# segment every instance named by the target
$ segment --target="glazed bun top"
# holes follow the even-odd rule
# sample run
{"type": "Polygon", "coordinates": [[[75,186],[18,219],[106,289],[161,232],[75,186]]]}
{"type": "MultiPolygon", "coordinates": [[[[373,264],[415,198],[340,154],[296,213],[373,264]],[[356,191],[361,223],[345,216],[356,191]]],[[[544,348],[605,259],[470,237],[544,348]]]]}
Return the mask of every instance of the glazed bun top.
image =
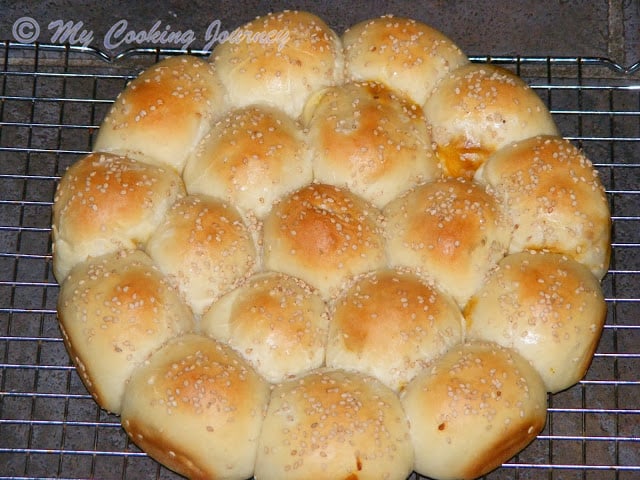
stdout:
{"type": "Polygon", "coordinates": [[[294,118],[298,117],[309,95],[320,88],[337,84],[343,80],[344,62],[340,38],[322,19],[308,12],[296,11],[284,11],[259,17],[232,32],[227,40],[216,47],[210,57],[228,93],[228,98],[232,106],[241,107],[253,104],[267,104],[281,109],[294,118]]]}
{"type": "Polygon", "coordinates": [[[298,378],[274,386],[261,434],[254,476],[263,480],[352,479],[372,480],[376,479],[405,480],[412,470],[414,453],[410,443],[407,421],[397,395],[377,380],[357,372],[322,368],[298,378]]]}
{"type": "Polygon", "coordinates": [[[308,138],[313,150],[313,170],[316,181],[348,188],[378,207],[382,207],[402,192],[418,184],[441,176],[441,169],[432,148],[430,136],[421,107],[382,84],[370,82],[357,82],[324,89],[311,96],[304,109],[303,121],[308,130],[308,138]]]}
{"type": "Polygon", "coordinates": [[[242,354],[263,377],[274,384],[321,366],[325,358],[325,348],[328,325],[327,307],[317,291],[298,278],[276,272],[262,272],[253,276],[240,286],[215,302],[202,318],[201,325],[202,332],[228,344],[242,354]]]}
{"type": "Polygon", "coordinates": [[[65,172],[58,186],[54,200],[52,232],[54,273],[58,281],[62,282],[72,267],[80,261],[123,249],[134,249],[143,244],[163,220],[167,211],[175,200],[185,192],[183,182],[174,170],[156,166],[118,155],[106,153],[91,153],[75,163],[65,172]]]}
{"type": "Polygon", "coordinates": [[[461,66],[442,80],[424,105],[425,114],[431,126],[437,153],[447,175],[471,177],[491,153],[512,142],[543,134],[557,135],[558,131],[550,112],[539,96],[519,77],[507,70],[490,64],[474,64],[461,66]]]}
{"type": "Polygon", "coordinates": [[[600,279],[606,274],[609,265],[611,236],[611,217],[607,197],[597,171],[587,157],[568,140],[553,136],[539,136],[513,143],[493,154],[477,173],[476,178],[492,187],[506,208],[516,226],[510,246],[511,253],[530,249],[551,251],[565,254],[584,264],[600,279]]]}
{"type": "Polygon", "coordinates": [[[345,72],[347,80],[372,80],[383,83],[394,89],[407,95],[415,102],[422,105],[442,78],[455,69],[468,63],[468,58],[453,41],[439,31],[416,20],[387,15],[381,17],[364,21],[352,26],[346,30],[342,38],[345,52],[345,72]]]}
{"type": "Polygon", "coordinates": [[[177,290],[156,267],[151,259],[142,250],[121,250],[79,263],[71,272],[62,285],[58,299],[58,317],[64,340],[80,376],[88,389],[101,407],[113,413],[119,413],[126,382],[135,369],[153,352],[175,336],[192,330],[195,326],[193,314],[182,300],[177,290]]]}
{"type": "Polygon", "coordinates": [[[490,188],[463,178],[445,178],[418,186],[388,204],[384,209],[386,248],[391,265],[415,268],[424,275],[433,279],[440,288],[453,297],[462,309],[470,297],[482,284],[486,275],[506,253],[509,245],[512,227],[500,203],[490,188]]]}
{"type": "Polygon", "coordinates": [[[416,454],[415,470],[422,475],[441,480],[473,480],[500,466],[528,444],[540,433],[546,423],[547,397],[543,382],[534,368],[519,353],[490,342],[466,342],[457,345],[441,356],[411,382],[401,396],[402,403],[410,423],[412,443],[416,454]]]}
{"type": "Polygon", "coordinates": [[[465,313],[467,325],[467,338],[491,341],[516,350],[534,366],[542,377],[549,392],[557,392],[572,386],[584,376],[593,356],[604,325],[606,314],[606,305],[600,284],[587,267],[566,256],[555,253],[533,252],[523,252],[509,255],[501,261],[482,287],[470,300],[465,313]]]}
{"type": "Polygon", "coordinates": [[[463,334],[463,320],[460,310],[452,298],[427,283],[409,269],[384,269],[364,274],[357,278],[336,301],[332,309],[326,358],[327,366],[361,371],[377,378],[392,389],[399,391],[419,372],[425,368],[437,357],[462,340],[463,334]]]}
{"type": "Polygon", "coordinates": [[[170,167],[180,173],[189,153],[210,128],[215,120],[226,109],[224,88],[208,62],[188,55],[183,55],[164,59],[135,78],[118,97],[101,125],[93,150],[112,152],[170,167]]]}
{"type": "Polygon", "coordinates": [[[220,198],[234,205],[246,214],[263,218],[278,198],[309,183],[312,179],[311,155],[301,127],[292,119],[281,111],[267,106],[252,105],[244,108],[230,110],[211,130],[198,145],[187,160],[183,176],[187,190],[191,194],[204,194],[220,198]]]}
{"type": "Polygon", "coordinates": [[[319,291],[325,300],[338,294],[344,283],[356,275],[385,266],[386,261],[380,211],[372,205],[346,189],[324,184],[311,184],[289,195],[276,204],[265,220],[263,239],[263,263],[265,268],[301,278],[319,291]]]}
{"type": "Polygon", "coordinates": [[[212,339],[197,334],[187,334],[174,338],[153,354],[132,376],[127,386],[123,400],[122,425],[132,440],[142,447],[151,456],[182,475],[195,480],[215,479],[244,480],[253,476],[258,441],[270,393],[270,386],[232,349],[212,339]]]}
{"type": "Polygon", "coordinates": [[[257,254],[252,233],[237,210],[232,206],[218,199],[202,195],[187,195],[177,201],[167,212],[166,218],[150,237],[146,245],[146,250],[164,274],[177,285],[188,304],[197,315],[201,315],[215,300],[238,285],[252,274],[257,264],[257,254]]]}

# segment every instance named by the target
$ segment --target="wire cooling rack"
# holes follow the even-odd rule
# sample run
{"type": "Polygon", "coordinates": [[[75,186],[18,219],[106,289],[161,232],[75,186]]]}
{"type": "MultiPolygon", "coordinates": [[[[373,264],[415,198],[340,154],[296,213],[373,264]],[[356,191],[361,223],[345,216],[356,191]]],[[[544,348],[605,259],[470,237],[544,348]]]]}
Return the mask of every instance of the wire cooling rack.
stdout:
{"type": "MultiPolygon", "coordinates": [[[[115,60],[89,49],[48,45],[23,46],[6,42],[0,48],[0,478],[76,478],[131,479],[177,478],[130,443],[120,426],[119,419],[100,410],[84,388],[68,358],[58,330],[55,306],[59,289],[51,270],[50,239],[51,209],[56,183],[67,167],[90,149],[95,132],[109,107],[126,82],[145,67],[174,52],[155,50],[128,51],[115,60]]],[[[639,65],[625,69],[605,59],[583,58],[478,57],[472,60],[497,62],[521,75],[548,104],[563,134],[581,147],[597,167],[606,186],[613,213],[613,246],[611,268],[603,282],[609,312],[601,342],[586,378],[573,388],[550,397],[547,427],[530,446],[486,479],[628,480],[640,478],[640,86],[639,65]]]]}

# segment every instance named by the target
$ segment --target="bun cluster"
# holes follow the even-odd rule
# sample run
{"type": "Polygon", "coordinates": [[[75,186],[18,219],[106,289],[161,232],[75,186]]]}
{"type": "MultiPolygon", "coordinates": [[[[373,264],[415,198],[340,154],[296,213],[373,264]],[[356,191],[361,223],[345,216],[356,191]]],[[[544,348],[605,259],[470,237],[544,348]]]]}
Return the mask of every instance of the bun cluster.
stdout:
{"type": "Polygon", "coordinates": [[[60,181],[53,208],[53,268],[61,287],[57,311],[65,345],[87,389],[102,408],[121,416],[123,428],[134,442],[166,467],[192,479],[405,479],[412,471],[436,479],[472,479],[490,472],[530,443],[545,426],[548,394],[568,388],[584,377],[600,337],[607,311],[600,283],[609,266],[611,217],[604,189],[590,160],[559,133],[547,107],[519,77],[494,65],[472,63],[448,37],[421,22],[388,16],[365,21],[339,35],[309,12],[287,11],[259,17],[240,28],[206,60],[184,55],[164,59],[135,78],[116,100],[100,128],[93,152],[73,164],[60,181]]]}

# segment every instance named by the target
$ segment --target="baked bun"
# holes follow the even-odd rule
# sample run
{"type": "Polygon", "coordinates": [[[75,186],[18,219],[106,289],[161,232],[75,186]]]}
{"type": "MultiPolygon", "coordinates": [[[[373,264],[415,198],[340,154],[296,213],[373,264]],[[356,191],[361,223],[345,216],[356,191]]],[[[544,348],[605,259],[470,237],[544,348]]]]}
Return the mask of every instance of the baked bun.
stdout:
{"type": "Polygon", "coordinates": [[[165,220],[151,236],[146,245],[146,250],[164,274],[174,281],[194,312],[199,316],[219,297],[232,289],[253,273],[256,266],[257,256],[252,234],[237,210],[233,207],[217,199],[201,195],[189,195],[180,199],[168,210],[165,220]]]}
{"type": "Polygon", "coordinates": [[[190,334],[173,340],[151,356],[132,376],[124,396],[122,412],[122,425],[133,442],[167,467],[191,479],[212,479],[243,480],[252,477],[258,439],[270,393],[269,385],[232,349],[206,337],[190,334]]]}
{"type": "Polygon", "coordinates": [[[447,174],[451,176],[462,176],[471,177],[491,153],[512,142],[543,134],[558,135],[558,130],[547,107],[537,95],[520,77],[496,65],[475,63],[460,67],[442,80],[424,105],[424,112],[431,127],[437,153],[447,174]]]}
{"type": "Polygon", "coordinates": [[[203,317],[201,323],[202,332],[228,344],[241,353],[262,376],[273,384],[321,366],[325,357],[325,348],[328,325],[328,314],[326,306],[320,295],[301,280],[278,272],[262,272],[252,277],[240,287],[227,294],[213,304],[203,317]]]}
{"type": "Polygon", "coordinates": [[[313,172],[316,181],[348,188],[380,208],[402,192],[419,183],[433,179],[441,175],[440,166],[432,149],[430,137],[422,110],[417,104],[379,83],[365,82],[361,83],[349,83],[319,91],[309,99],[303,113],[303,121],[308,130],[309,141],[313,147],[313,172]]]}
{"type": "Polygon", "coordinates": [[[392,202],[384,210],[387,254],[392,265],[418,268],[420,272],[433,278],[439,286],[453,297],[460,307],[464,306],[471,295],[481,286],[486,274],[506,253],[509,245],[511,226],[498,201],[491,191],[486,187],[462,178],[445,178],[436,181],[420,185],[392,202]]]}
{"type": "Polygon", "coordinates": [[[554,392],[566,389],[579,381],[585,374],[598,344],[606,317],[606,305],[599,282],[586,267],[565,256],[553,253],[522,252],[505,257],[476,294],[471,299],[465,313],[468,338],[492,341],[516,350],[537,369],[545,383],[547,391],[554,392]]]}
{"type": "Polygon", "coordinates": [[[565,254],[586,265],[600,279],[606,274],[609,264],[611,245],[611,216],[605,191],[596,170],[584,154],[569,141],[560,137],[540,136],[514,143],[496,152],[476,174],[478,181],[491,185],[507,209],[516,227],[510,245],[511,254],[528,249],[547,250],[565,254]]]}
{"type": "Polygon", "coordinates": [[[398,398],[394,392],[375,379],[358,373],[339,370],[319,369],[300,378],[277,385],[273,390],[260,438],[254,478],[265,480],[282,480],[387,479],[405,480],[412,470],[413,456],[407,421],[398,398]]]}
{"type": "Polygon", "coordinates": [[[86,259],[123,249],[132,249],[145,242],[163,219],[167,210],[177,197],[184,194],[184,183],[173,170],[154,166],[122,156],[105,153],[91,153],[74,163],[64,174],[58,186],[54,199],[52,232],[53,268],[56,279],[61,283],[74,265],[86,259]]]}
{"type": "Polygon", "coordinates": [[[173,337],[194,328],[192,313],[182,301],[178,293],[157,269],[150,258],[141,250],[130,250],[111,253],[79,263],[71,272],[61,287],[58,299],[58,318],[65,345],[86,387],[101,407],[113,413],[119,413],[126,381],[137,366],[149,355],[173,337]]]}
{"type": "Polygon", "coordinates": [[[530,443],[543,428],[546,420],[547,397],[543,382],[531,365],[516,352],[488,342],[471,342],[457,345],[435,361],[430,369],[425,370],[411,382],[401,396],[402,403],[410,424],[411,436],[416,455],[415,472],[439,480],[470,480],[481,476],[498,467],[530,443]]]}
{"type": "Polygon", "coordinates": [[[93,150],[112,152],[170,167],[181,173],[188,154],[211,127],[215,119],[226,108],[224,89],[211,66],[208,62],[189,55],[182,55],[165,59],[148,69],[130,83],[118,97],[101,125],[93,150]]]}
{"type": "Polygon", "coordinates": [[[337,294],[345,281],[356,275],[382,267],[386,264],[380,210],[346,189],[324,184],[310,184],[284,198],[274,206],[264,223],[264,268],[285,273],[300,278],[319,290],[323,298],[327,299],[337,294]]]}
{"type": "Polygon", "coordinates": [[[326,363],[328,367],[357,370],[375,377],[394,390],[399,390],[435,358],[462,341],[463,317],[458,307],[450,297],[422,280],[411,271],[385,269],[361,275],[336,302],[332,312],[327,346],[326,363]]]}
{"type": "Polygon", "coordinates": [[[227,90],[230,103],[236,107],[242,107],[253,104],[267,104],[281,109],[294,118],[299,116],[306,101],[310,94],[324,87],[335,85],[342,82],[344,73],[344,60],[340,38],[322,19],[310,13],[301,11],[283,11],[258,17],[232,32],[226,40],[216,46],[210,58],[227,90]]]}
{"type": "Polygon", "coordinates": [[[381,82],[407,95],[415,102],[422,106],[438,82],[450,72],[470,61],[455,43],[439,31],[416,20],[387,15],[377,18],[363,21],[347,29],[342,37],[345,54],[345,73],[347,80],[372,80],[381,82]]]}
{"type": "Polygon", "coordinates": [[[192,194],[204,194],[221,198],[247,213],[263,218],[278,198],[309,183],[312,179],[311,155],[300,126],[283,112],[266,106],[251,106],[229,111],[210,131],[191,154],[184,169],[183,178],[188,192],[192,194]]]}

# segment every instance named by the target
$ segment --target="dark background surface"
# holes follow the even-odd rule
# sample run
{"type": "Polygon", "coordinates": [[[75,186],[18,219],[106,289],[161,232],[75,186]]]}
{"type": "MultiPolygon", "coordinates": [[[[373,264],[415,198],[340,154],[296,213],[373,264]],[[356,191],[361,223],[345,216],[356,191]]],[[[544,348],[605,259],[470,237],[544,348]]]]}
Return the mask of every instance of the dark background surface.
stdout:
{"type": "MultiPolygon", "coordinates": [[[[501,0],[457,1],[435,0],[418,1],[396,0],[387,2],[354,0],[349,2],[331,1],[207,1],[203,0],[138,2],[117,0],[102,2],[59,0],[54,1],[0,1],[2,14],[0,18],[0,40],[14,40],[13,27],[16,20],[26,16],[34,19],[40,27],[39,42],[55,41],[56,27],[49,27],[52,21],[72,22],[75,27],[92,33],[91,46],[106,51],[105,39],[114,38],[108,31],[126,21],[125,32],[149,32],[156,22],[161,21],[157,30],[177,33],[191,30],[195,39],[190,47],[201,50],[207,43],[206,32],[213,21],[219,20],[221,30],[232,30],[258,15],[285,9],[303,9],[315,12],[339,33],[356,22],[386,13],[418,19],[442,31],[449,36],[469,55],[489,54],[493,55],[554,56],[598,56],[607,57],[624,66],[640,61],[640,2],[636,0],[587,0],[567,1],[559,0],[525,1],[501,0]]],[[[107,53],[112,54],[128,46],[123,43],[107,53]]]]}
{"type": "MultiPolygon", "coordinates": [[[[99,409],[80,381],[61,342],[55,310],[58,288],[50,268],[51,204],[56,183],[66,167],[90,149],[97,127],[127,78],[155,60],[154,54],[108,63],[86,54],[67,56],[63,53],[0,46],[0,187],[0,479],[95,478],[106,480],[179,479],[143,454],[125,436],[116,417],[99,409]]],[[[579,385],[550,397],[548,424],[538,439],[508,465],[486,477],[492,480],[635,480],[640,477],[640,206],[640,71],[626,76],[604,66],[584,67],[579,62],[555,63],[513,64],[549,105],[564,135],[580,146],[595,163],[608,191],[614,217],[612,265],[602,285],[608,300],[607,325],[589,373],[579,385]]],[[[105,42],[114,26],[126,24],[124,32],[149,32],[157,21],[160,32],[193,34],[192,49],[201,49],[207,44],[206,31],[217,20],[221,30],[231,30],[258,15],[287,8],[312,10],[339,33],[358,21],[388,13],[416,18],[446,33],[470,56],[606,57],[625,67],[640,61],[640,0],[578,1],[472,1],[310,2],[222,1],[160,2],[16,1],[0,0],[0,40],[15,41],[14,26],[19,19],[37,22],[39,43],[61,43],[51,21],[77,28],[70,42],[83,43],[81,32],[92,33],[87,46],[106,51],[105,42]]],[[[107,53],[112,57],[125,49],[142,46],[175,48],[180,45],[144,41],[121,44],[107,53]]],[[[35,24],[26,24],[22,32],[28,34],[35,24]]]]}

